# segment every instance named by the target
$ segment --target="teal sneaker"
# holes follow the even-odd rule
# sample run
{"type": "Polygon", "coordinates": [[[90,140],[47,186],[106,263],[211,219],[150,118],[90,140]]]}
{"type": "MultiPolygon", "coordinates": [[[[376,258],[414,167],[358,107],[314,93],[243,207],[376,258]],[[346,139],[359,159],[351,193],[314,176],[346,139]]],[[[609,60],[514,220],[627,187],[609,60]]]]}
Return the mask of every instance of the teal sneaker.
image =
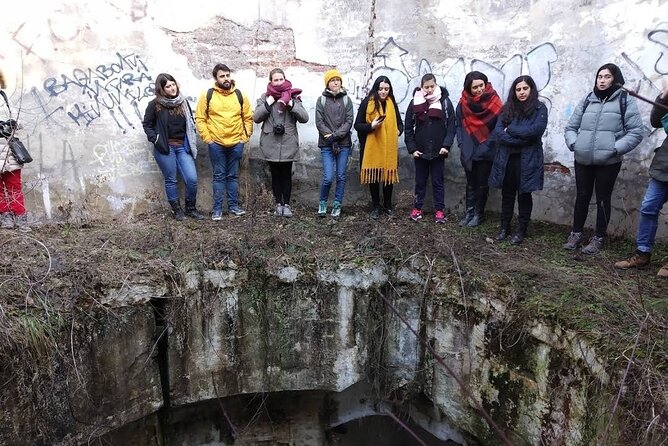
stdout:
{"type": "Polygon", "coordinates": [[[341,214],[341,203],[337,202],[339,201],[334,201],[332,210],[331,215],[334,218],[339,218],[341,214]]]}
{"type": "Polygon", "coordinates": [[[325,217],[327,213],[327,201],[323,200],[322,199],[319,203],[319,205],[317,215],[320,217],[325,217]]]}

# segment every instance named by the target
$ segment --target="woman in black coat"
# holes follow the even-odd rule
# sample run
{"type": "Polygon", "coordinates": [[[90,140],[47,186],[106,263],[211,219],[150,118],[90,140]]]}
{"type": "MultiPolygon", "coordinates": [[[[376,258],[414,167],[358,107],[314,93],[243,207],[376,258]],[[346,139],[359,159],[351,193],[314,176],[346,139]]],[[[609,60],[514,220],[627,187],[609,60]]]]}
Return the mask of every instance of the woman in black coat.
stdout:
{"type": "Polygon", "coordinates": [[[490,186],[502,189],[502,207],[500,228],[495,240],[500,241],[506,239],[510,233],[515,200],[517,197],[518,205],[518,224],[517,229],[510,242],[515,245],[520,244],[526,235],[533,205],[532,191],[542,190],[544,180],[542,138],[546,128],[548,112],[546,106],[538,100],[538,91],[534,80],[529,76],[523,75],[514,80],[510,89],[507,101],[503,108],[502,115],[498,120],[493,135],[497,142],[497,152],[495,157],[489,182],[490,186]]]}

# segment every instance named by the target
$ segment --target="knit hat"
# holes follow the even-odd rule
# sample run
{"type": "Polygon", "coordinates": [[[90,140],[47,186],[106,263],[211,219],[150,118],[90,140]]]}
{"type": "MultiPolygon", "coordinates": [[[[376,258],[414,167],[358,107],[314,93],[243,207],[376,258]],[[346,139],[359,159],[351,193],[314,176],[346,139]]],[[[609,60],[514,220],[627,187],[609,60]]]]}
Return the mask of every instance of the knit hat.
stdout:
{"type": "Polygon", "coordinates": [[[324,73],[324,77],[325,87],[327,87],[329,83],[333,78],[337,78],[337,77],[342,80],[342,76],[338,69],[330,69],[324,73]]]}

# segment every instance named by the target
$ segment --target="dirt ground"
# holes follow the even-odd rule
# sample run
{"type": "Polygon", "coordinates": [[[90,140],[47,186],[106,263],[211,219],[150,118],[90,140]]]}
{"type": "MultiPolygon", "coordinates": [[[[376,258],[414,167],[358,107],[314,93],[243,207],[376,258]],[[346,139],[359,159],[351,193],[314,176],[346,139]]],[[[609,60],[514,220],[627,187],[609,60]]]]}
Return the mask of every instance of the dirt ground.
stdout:
{"type": "Polygon", "coordinates": [[[626,369],[631,354],[635,357],[626,382],[639,402],[628,410],[637,412],[638,426],[649,424],[646,413],[650,409],[661,416],[654,426],[666,428],[666,409],[668,402],[668,279],[655,276],[658,269],[668,258],[668,245],[658,244],[650,268],[621,272],[612,265],[633,251],[633,240],[611,240],[600,255],[586,256],[561,249],[568,228],[537,222],[530,225],[529,236],[521,246],[491,242],[498,226],[498,216],[490,215],[487,222],[475,229],[457,227],[458,215],[449,215],[446,223],[438,226],[429,212],[421,223],[408,220],[409,208],[396,208],[396,217],[370,221],[367,208],[344,208],[341,219],[318,218],[313,209],[296,206],[294,219],[273,217],[271,201],[266,197],[249,204],[249,213],[242,217],[225,215],[221,221],[174,221],[166,210],[134,215],[132,220],[92,221],[82,225],[57,224],[37,227],[27,235],[5,230],[0,232],[0,356],[22,341],[26,316],[61,314],[65,320],[72,310],[98,305],[103,290],[125,283],[164,283],[166,277],[195,264],[205,268],[223,266],[231,261],[240,266],[278,264],[308,267],[334,267],[341,263],[363,264],[379,258],[397,265],[418,257],[437,262],[469,285],[508,296],[509,312],[519,322],[540,317],[574,330],[592,341],[612,372],[626,369]]]}

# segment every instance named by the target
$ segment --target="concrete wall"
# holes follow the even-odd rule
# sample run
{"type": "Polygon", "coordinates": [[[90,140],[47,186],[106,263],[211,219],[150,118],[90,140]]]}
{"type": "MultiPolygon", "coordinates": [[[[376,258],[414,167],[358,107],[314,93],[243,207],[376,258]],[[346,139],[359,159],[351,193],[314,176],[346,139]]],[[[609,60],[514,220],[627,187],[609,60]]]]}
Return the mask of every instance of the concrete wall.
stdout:
{"type": "MultiPolygon", "coordinates": [[[[485,72],[503,96],[516,75],[528,73],[536,79],[541,95],[551,110],[545,141],[547,172],[546,190],[537,195],[535,217],[569,224],[574,197],[573,158],[563,142],[563,127],[578,101],[592,86],[596,68],[609,61],[620,65],[630,86],[646,96],[655,96],[661,87],[661,76],[668,73],[668,4],[664,1],[626,1],[604,0],[451,0],[275,1],[249,0],[242,4],[193,0],[186,3],[168,0],[112,0],[101,3],[81,0],[29,0],[13,4],[12,14],[5,14],[0,28],[0,64],[7,78],[11,103],[21,113],[22,133],[36,160],[23,170],[29,204],[36,216],[47,218],[97,217],[120,212],[130,213],[164,199],[161,177],[141,127],[141,116],[153,94],[152,83],[159,71],[172,73],[193,102],[211,83],[210,70],[217,61],[232,66],[238,86],[254,100],[264,91],[270,68],[283,67],[292,83],[304,90],[303,102],[311,114],[323,86],[322,72],[335,65],[344,73],[344,84],[359,103],[371,81],[381,73],[390,76],[403,110],[423,73],[433,71],[448,88],[455,103],[459,98],[464,74],[474,68],[485,72]]],[[[614,197],[613,231],[633,234],[653,149],[665,135],[656,130],[626,159],[614,197]]],[[[301,127],[302,162],[296,166],[297,201],[314,203],[320,171],[316,129],[313,121],[301,127]]],[[[463,179],[457,152],[448,161],[447,207],[460,205],[463,179]]],[[[210,170],[205,152],[199,161],[201,202],[206,209],[210,202],[210,170]]],[[[363,202],[367,195],[359,185],[355,159],[350,166],[349,201],[363,202]]],[[[257,155],[257,134],[250,143],[251,167],[256,173],[241,184],[253,192],[253,182],[264,177],[261,163],[252,161],[257,155]]],[[[412,164],[402,152],[401,189],[412,189],[412,164]]],[[[668,235],[665,211],[659,234],[668,235]]],[[[649,105],[639,106],[648,125],[649,105]]]]}

